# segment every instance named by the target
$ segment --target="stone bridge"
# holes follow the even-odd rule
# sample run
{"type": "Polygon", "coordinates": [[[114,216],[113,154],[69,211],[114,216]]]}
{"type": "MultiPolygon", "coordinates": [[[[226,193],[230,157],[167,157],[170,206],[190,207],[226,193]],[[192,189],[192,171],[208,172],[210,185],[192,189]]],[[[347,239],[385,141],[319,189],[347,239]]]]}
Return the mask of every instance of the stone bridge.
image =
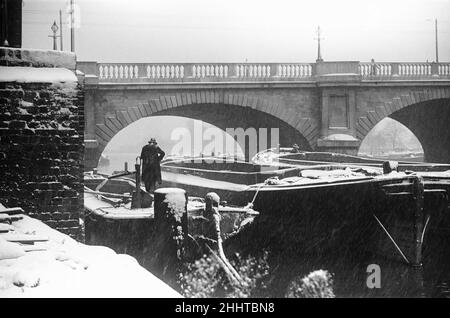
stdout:
{"type": "Polygon", "coordinates": [[[77,62],[77,69],[84,74],[85,96],[85,170],[96,167],[100,156],[108,142],[123,128],[144,117],[167,115],[182,116],[201,120],[222,128],[279,128],[281,146],[289,146],[296,142],[305,150],[328,151],[356,154],[362,141],[372,128],[385,117],[391,117],[405,125],[417,136],[423,147],[426,161],[450,163],[450,63],[363,63],[355,61],[281,64],[272,63],[208,64],[117,64],[90,62],[77,62]]]}

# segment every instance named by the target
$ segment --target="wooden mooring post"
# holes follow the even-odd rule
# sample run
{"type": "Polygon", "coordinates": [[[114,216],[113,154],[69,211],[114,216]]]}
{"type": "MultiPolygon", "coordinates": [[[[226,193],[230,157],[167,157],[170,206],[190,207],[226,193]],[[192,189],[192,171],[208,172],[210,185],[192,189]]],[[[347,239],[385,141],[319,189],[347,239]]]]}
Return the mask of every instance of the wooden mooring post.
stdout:
{"type": "Polygon", "coordinates": [[[177,188],[159,188],[154,193],[154,208],[155,240],[157,257],[156,266],[156,270],[162,279],[170,285],[174,286],[176,283],[176,278],[179,267],[184,259],[185,249],[185,244],[188,233],[187,205],[188,199],[185,190],[177,188]]]}
{"type": "Polygon", "coordinates": [[[423,242],[422,242],[424,223],[424,182],[422,177],[418,176],[413,180],[413,197],[415,202],[414,207],[414,238],[415,242],[414,247],[414,259],[412,262],[412,266],[418,267],[422,266],[422,248],[423,242]]]}

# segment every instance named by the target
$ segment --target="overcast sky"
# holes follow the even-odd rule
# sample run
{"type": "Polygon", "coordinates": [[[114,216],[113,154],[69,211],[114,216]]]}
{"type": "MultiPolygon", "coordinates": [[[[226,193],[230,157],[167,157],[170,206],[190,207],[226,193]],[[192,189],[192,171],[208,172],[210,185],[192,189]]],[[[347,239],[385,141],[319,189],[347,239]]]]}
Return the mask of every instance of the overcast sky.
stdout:
{"type": "MultiPolygon", "coordinates": [[[[317,0],[311,1],[293,0],[104,0],[75,0],[80,12],[79,18],[80,26],[76,30],[76,52],[79,60],[91,60],[103,62],[242,62],[246,60],[250,62],[314,62],[317,53],[315,37],[317,25],[323,30],[322,55],[325,60],[352,60],[369,61],[372,57],[377,61],[431,61],[435,59],[434,18],[438,18],[439,36],[439,61],[450,61],[450,0],[317,0]]],[[[23,0],[23,47],[51,49],[52,45],[50,25],[59,19],[59,9],[63,9],[63,20],[66,21],[68,0],[23,0]]],[[[70,49],[69,29],[64,25],[64,50],[70,49]]]]}

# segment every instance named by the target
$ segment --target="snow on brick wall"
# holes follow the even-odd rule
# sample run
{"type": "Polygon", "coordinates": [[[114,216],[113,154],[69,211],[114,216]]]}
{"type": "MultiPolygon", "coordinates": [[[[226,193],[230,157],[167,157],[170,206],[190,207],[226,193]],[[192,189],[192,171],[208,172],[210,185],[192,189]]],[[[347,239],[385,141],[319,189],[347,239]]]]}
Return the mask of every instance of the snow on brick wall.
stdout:
{"type": "MultiPolygon", "coordinates": [[[[31,216],[41,220],[50,226],[74,237],[79,237],[81,230],[79,219],[83,210],[83,156],[84,152],[83,141],[84,122],[83,91],[77,82],[62,83],[60,77],[52,81],[50,77],[41,82],[17,79],[0,81],[0,202],[8,207],[20,206],[31,216]]],[[[21,74],[27,74],[26,67],[22,67],[21,74]]],[[[66,70],[58,73],[70,72],[66,70]]]]}

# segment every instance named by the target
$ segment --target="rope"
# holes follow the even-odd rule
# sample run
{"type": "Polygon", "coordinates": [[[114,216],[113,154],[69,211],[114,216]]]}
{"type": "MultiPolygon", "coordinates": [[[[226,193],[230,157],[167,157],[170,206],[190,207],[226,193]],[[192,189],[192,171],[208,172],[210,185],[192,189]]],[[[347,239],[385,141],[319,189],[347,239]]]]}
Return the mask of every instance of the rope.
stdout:
{"type": "Polygon", "coordinates": [[[195,238],[190,234],[187,234],[187,235],[191,240],[195,242],[198,247],[201,248],[200,244],[199,244],[195,238]]]}
{"type": "Polygon", "coordinates": [[[430,219],[430,215],[428,215],[428,217],[424,226],[424,228],[422,232],[421,241],[421,243],[423,243],[424,237],[426,230],[426,229],[428,225],[428,223],[430,219]]]}
{"type": "Polygon", "coordinates": [[[253,206],[254,202],[255,201],[258,194],[261,188],[266,185],[266,180],[263,184],[262,182],[257,189],[257,191],[256,191],[254,196],[251,202],[250,203],[251,206],[253,206]]]}
{"type": "Polygon", "coordinates": [[[226,259],[227,258],[223,259],[220,255],[217,255],[215,251],[207,244],[205,244],[208,249],[210,252],[223,268],[229,278],[235,283],[239,285],[244,286],[244,283],[242,279],[231,265],[225,261],[226,259]]]}
{"type": "Polygon", "coordinates": [[[377,218],[375,214],[373,214],[374,217],[379,224],[387,235],[391,241],[397,249],[403,258],[407,263],[408,264],[410,264],[409,260],[406,257],[400,248],[396,243],[395,241],[384,226],[383,225],[379,219],[377,218]]]}
{"type": "MultiPolygon", "coordinates": [[[[267,184],[268,180],[275,178],[273,177],[269,177],[271,178],[267,178],[264,182],[259,185],[252,200],[249,204],[248,206],[253,206],[254,203],[258,194],[259,194],[259,192],[262,188],[263,187],[267,184]]],[[[277,179],[279,178],[277,177],[276,177],[277,179]]]]}
{"type": "MultiPolygon", "coordinates": [[[[98,191],[94,191],[89,188],[85,187],[84,192],[87,193],[101,195],[109,195],[110,193],[98,191]]],[[[131,195],[127,195],[121,194],[111,193],[111,195],[122,198],[129,198],[133,197],[131,195]]]]}

